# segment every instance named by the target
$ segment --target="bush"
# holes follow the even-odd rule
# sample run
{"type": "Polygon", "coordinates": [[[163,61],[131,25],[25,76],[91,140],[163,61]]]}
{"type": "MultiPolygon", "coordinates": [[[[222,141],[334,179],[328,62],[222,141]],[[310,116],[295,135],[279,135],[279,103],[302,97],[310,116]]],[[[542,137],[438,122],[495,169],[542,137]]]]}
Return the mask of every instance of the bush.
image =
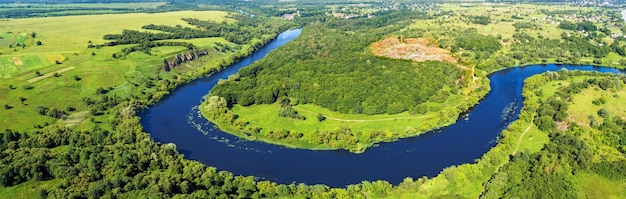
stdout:
{"type": "Polygon", "coordinates": [[[425,104],[421,104],[415,107],[415,112],[419,114],[424,114],[428,112],[428,106],[425,104]]]}
{"type": "Polygon", "coordinates": [[[599,115],[599,116],[605,119],[608,119],[610,115],[609,111],[603,108],[601,109],[596,113],[599,115]]]}
{"type": "Polygon", "coordinates": [[[601,105],[606,103],[606,98],[602,97],[600,98],[599,98],[595,100],[594,100],[591,102],[595,105],[601,105]]]}
{"type": "Polygon", "coordinates": [[[325,120],[327,118],[325,116],[320,113],[318,113],[317,118],[318,121],[321,122],[325,120]]]}
{"type": "Polygon", "coordinates": [[[596,64],[602,64],[602,60],[598,58],[597,58],[593,60],[593,63],[596,64]]]}

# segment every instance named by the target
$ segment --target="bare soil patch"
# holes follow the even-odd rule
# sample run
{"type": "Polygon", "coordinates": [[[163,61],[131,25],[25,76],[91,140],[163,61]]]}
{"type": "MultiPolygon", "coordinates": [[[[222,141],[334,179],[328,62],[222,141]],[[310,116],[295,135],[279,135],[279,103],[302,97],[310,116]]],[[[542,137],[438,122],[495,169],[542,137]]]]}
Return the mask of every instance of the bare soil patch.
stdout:
{"type": "Polygon", "coordinates": [[[421,38],[408,38],[401,41],[397,38],[387,38],[371,45],[372,52],[376,55],[397,59],[407,59],[417,61],[425,61],[430,60],[457,63],[456,59],[452,57],[449,51],[440,48],[430,43],[427,39],[421,38]]]}
{"type": "Polygon", "coordinates": [[[22,59],[21,61],[20,57],[12,57],[12,59],[13,63],[17,66],[22,66],[23,64],[22,59]]]}

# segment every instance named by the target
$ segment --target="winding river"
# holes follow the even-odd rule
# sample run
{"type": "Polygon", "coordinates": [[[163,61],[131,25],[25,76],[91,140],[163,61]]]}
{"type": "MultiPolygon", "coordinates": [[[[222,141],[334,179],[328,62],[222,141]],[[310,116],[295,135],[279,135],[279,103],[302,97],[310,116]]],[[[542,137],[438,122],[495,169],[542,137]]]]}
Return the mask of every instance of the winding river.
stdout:
{"type": "Polygon", "coordinates": [[[383,143],[360,154],[354,154],[343,150],[329,151],[317,151],[294,149],[259,142],[243,140],[221,131],[201,116],[197,106],[201,103],[203,98],[218,81],[234,73],[240,68],[248,65],[262,58],[272,50],[283,45],[297,37],[301,30],[297,29],[280,34],[276,39],[255,53],[230,67],[210,76],[193,81],[179,88],[140,115],[145,131],[149,132],[156,141],[163,143],[175,143],[178,149],[186,158],[196,160],[208,165],[232,172],[236,175],[250,175],[280,183],[291,183],[324,184],[334,187],[341,187],[367,180],[371,181],[381,179],[397,184],[407,177],[435,176],[445,168],[454,165],[473,162],[496,144],[496,139],[502,130],[518,117],[522,102],[521,93],[524,78],[537,74],[564,69],[573,70],[591,70],[604,72],[619,73],[617,69],[601,67],[564,65],[536,65],[506,69],[489,75],[491,90],[481,103],[471,109],[467,117],[459,118],[455,124],[412,138],[403,139],[390,143],[383,143]]]}

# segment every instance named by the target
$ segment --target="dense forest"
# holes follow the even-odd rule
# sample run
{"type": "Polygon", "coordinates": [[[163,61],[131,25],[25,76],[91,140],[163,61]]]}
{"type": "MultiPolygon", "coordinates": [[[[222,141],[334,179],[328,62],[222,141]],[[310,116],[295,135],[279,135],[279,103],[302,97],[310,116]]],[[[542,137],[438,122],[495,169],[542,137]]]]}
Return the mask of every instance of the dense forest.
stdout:
{"type": "Polygon", "coordinates": [[[373,56],[368,50],[368,45],[382,38],[383,34],[378,27],[394,24],[396,20],[391,20],[381,23],[385,19],[378,20],[356,20],[352,23],[344,22],[321,24],[312,24],[306,27],[303,34],[294,43],[280,50],[280,54],[270,59],[265,59],[241,70],[236,78],[221,83],[212,90],[211,95],[224,97],[229,105],[236,104],[246,105],[275,103],[279,98],[287,98],[292,104],[305,103],[316,104],[342,113],[375,114],[387,113],[392,114],[412,110],[418,105],[426,101],[445,86],[452,88],[452,92],[456,92],[459,86],[455,82],[462,74],[454,64],[433,61],[419,63],[403,60],[397,60],[373,56]]]}

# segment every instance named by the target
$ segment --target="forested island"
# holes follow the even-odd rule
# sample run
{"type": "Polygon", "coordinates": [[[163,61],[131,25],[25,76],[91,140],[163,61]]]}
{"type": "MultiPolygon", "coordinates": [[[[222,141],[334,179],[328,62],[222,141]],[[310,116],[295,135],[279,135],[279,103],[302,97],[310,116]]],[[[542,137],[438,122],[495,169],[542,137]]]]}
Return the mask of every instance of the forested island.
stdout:
{"type": "Polygon", "coordinates": [[[221,129],[244,139],[296,148],[320,150],[344,150],[361,153],[378,143],[416,136],[452,123],[477,104],[490,91],[488,75],[505,68],[548,63],[604,66],[622,69],[626,67],[626,23],[621,14],[625,8],[618,2],[597,3],[592,1],[503,3],[499,2],[417,2],[405,0],[389,2],[344,1],[272,1],[174,0],[165,2],[120,0],[101,1],[57,0],[46,3],[34,1],[0,4],[0,123],[0,198],[510,198],[623,198],[626,194],[626,110],[624,106],[626,79],[624,75],[593,72],[565,71],[549,72],[526,79],[523,91],[523,106],[518,118],[503,130],[494,147],[472,163],[450,166],[435,176],[409,177],[397,185],[383,180],[367,181],[343,187],[299,183],[281,184],[252,176],[240,176],[184,157],[175,144],[155,141],[140,123],[140,114],[184,84],[224,69],[268,44],[280,33],[292,28],[302,28],[302,34],[296,39],[216,85],[198,107],[203,115],[221,129]]]}

